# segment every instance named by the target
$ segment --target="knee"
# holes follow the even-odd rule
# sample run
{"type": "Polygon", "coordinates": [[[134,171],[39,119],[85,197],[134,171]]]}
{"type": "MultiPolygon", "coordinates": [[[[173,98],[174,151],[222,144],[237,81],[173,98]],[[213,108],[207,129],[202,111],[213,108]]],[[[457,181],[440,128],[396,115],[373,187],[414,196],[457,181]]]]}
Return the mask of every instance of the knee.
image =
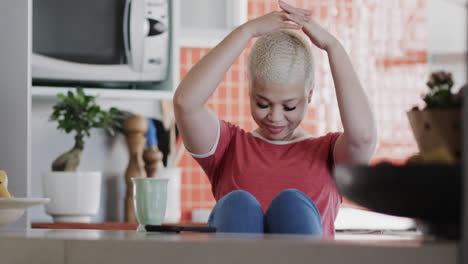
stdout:
{"type": "Polygon", "coordinates": [[[238,190],[229,193],[222,197],[217,203],[210,216],[208,224],[211,226],[216,227],[218,232],[258,233],[262,233],[264,229],[264,216],[261,205],[253,195],[245,191],[238,190]]]}
{"type": "Polygon", "coordinates": [[[284,233],[313,234],[322,235],[321,219],[319,211],[316,206],[309,197],[308,197],[301,191],[294,189],[288,189],[279,193],[272,201],[266,213],[266,231],[269,233],[284,233]]]}
{"type": "Polygon", "coordinates": [[[281,193],[280,191],[280,195],[296,195],[300,194],[305,195],[304,193],[297,189],[293,188],[288,188],[290,189],[283,190],[281,193]]]}
{"type": "Polygon", "coordinates": [[[285,190],[281,192],[272,200],[271,205],[275,206],[279,206],[281,207],[283,205],[288,207],[293,206],[299,206],[304,205],[307,207],[311,208],[317,212],[318,214],[318,209],[314,202],[306,195],[303,192],[293,188],[290,188],[285,190]]]}
{"type": "Polygon", "coordinates": [[[237,205],[241,205],[242,207],[247,206],[257,207],[261,207],[259,202],[258,201],[253,195],[246,191],[242,190],[237,190],[231,192],[227,194],[223,197],[224,203],[228,203],[232,206],[237,205]]]}
{"type": "Polygon", "coordinates": [[[286,200],[284,201],[301,199],[307,198],[306,199],[310,200],[304,193],[298,190],[293,188],[289,188],[280,192],[274,199],[274,201],[277,200],[286,200]]]}

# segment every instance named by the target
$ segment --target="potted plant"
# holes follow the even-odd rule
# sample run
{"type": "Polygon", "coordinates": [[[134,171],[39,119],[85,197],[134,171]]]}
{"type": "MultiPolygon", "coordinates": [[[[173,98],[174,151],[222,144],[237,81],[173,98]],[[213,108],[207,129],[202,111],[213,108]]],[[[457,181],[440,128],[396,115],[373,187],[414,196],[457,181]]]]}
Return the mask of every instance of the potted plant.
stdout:
{"type": "Polygon", "coordinates": [[[116,108],[111,108],[107,111],[103,110],[96,104],[94,96],[90,96],[85,94],[82,88],[77,88],[76,93],[70,91],[66,94],[61,93],[57,95],[58,101],[53,107],[53,111],[50,117],[50,121],[57,122],[57,129],[65,132],[74,134],[74,144],[72,148],[55,159],[52,164],[52,171],[45,173],[43,179],[43,185],[45,196],[51,198],[51,202],[46,205],[46,212],[53,217],[55,222],[90,222],[92,216],[96,215],[99,209],[101,178],[101,172],[97,171],[86,172],[84,171],[77,171],[84,146],[84,138],[90,136],[90,130],[93,128],[105,128],[112,136],[115,130],[121,126],[121,112],[116,108]]]}
{"type": "Polygon", "coordinates": [[[463,86],[456,94],[453,90],[453,81],[451,73],[442,71],[438,71],[431,74],[427,84],[429,91],[423,95],[423,99],[425,106],[421,109],[415,107],[407,113],[413,133],[421,154],[416,157],[429,157],[430,161],[446,161],[446,163],[455,163],[460,161],[461,157],[461,127],[462,129],[461,111],[463,100],[463,86]]]}

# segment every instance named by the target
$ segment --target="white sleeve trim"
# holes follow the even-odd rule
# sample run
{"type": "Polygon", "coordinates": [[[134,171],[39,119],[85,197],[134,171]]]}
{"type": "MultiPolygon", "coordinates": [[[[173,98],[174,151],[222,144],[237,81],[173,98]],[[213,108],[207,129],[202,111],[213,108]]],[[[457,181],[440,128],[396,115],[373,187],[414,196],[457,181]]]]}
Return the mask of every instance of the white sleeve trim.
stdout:
{"type": "Polygon", "coordinates": [[[196,158],[205,158],[210,156],[214,154],[216,150],[219,141],[220,135],[220,120],[218,120],[217,125],[217,133],[214,145],[212,147],[208,153],[202,154],[195,154],[188,151],[189,154],[196,158]]]}

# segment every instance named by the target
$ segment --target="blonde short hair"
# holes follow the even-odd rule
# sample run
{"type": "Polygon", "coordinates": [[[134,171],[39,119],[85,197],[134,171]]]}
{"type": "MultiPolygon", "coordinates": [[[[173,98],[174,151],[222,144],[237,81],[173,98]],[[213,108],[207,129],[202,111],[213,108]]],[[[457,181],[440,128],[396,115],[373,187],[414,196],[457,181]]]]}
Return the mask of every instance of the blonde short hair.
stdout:
{"type": "Polygon", "coordinates": [[[314,61],[310,41],[296,31],[288,30],[280,30],[261,37],[256,41],[252,48],[248,57],[248,69],[249,85],[251,86],[254,81],[269,81],[279,83],[290,83],[305,80],[305,88],[308,90],[312,89],[314,84],[314,61]]]}

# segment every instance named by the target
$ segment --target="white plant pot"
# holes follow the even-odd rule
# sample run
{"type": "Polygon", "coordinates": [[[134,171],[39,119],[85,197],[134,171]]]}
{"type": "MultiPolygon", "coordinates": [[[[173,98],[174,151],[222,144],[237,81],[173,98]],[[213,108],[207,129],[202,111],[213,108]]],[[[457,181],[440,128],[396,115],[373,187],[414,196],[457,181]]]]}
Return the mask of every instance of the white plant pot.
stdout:
{"type": "Polygon", "coordinates": [[[97,215],[99,209],[101,188],[101,172],[47,172],[43,174],[43,186],[44,196],[51,199],[49,203],[45,205],[46,213],[53,217],[54,222],[68,222],[89,223],[92,217],[97,215]]]}

